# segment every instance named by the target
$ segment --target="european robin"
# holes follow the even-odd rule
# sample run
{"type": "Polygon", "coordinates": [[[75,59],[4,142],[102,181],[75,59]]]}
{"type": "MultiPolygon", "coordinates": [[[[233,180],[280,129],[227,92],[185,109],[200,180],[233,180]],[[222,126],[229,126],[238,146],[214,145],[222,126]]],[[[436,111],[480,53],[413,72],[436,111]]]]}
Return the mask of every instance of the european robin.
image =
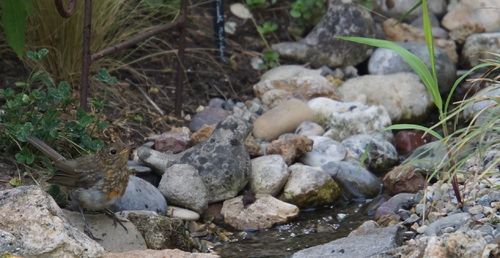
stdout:
{"type": "Polygon", "coordinates": [[[130,173],[127,165],[127,161],[132,147],[121,142],[117,142],[110,144],[99,150],[95,154],[83,156],[75,159],[66,159],[60,154],[41,140],[33,136],[26,135],[26,139],[51,159],[57,169],[56,173],[46,182],[68,187],[71,198],[78,203],[79,209],[84,221],[84,232],[91,238],[95,240],[101,240],[93,236],[88,224],[83,209],[98,210],[104,210],[113,217],[115,225],[117,221],[128,233],[127,229],[108,207],[117,201],[124,193],[128,185],[130,173]]]}

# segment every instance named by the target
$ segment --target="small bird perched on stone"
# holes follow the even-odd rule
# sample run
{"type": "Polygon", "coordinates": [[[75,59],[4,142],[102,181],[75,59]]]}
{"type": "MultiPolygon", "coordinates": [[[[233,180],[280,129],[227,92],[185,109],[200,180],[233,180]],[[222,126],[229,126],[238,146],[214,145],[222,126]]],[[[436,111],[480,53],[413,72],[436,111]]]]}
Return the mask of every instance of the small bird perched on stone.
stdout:
{"type": "Polygon", "coordinates": [[[68,187],[70,191],[70,196],[78,203],[79,209],[84,221],[84,232],[91,238],[95,240],[101,239],[94,237],[89,227],[83,211],[84,208],[92,210],[105,210],[109,215],[113,217],[115,225],[117,221],[128,233],[128,230],[108,207],[115,203],[124,194],[128,184],[130,175],[127,162],[132,147],[123,143],[119,142],[112,143],[97,151],[95,154],[83,156],[76,159],[66,159],[60,154],[41,140],[33,136],[26,135],[26,139],[51,159],[57,169],[56,173],[46,182],[68,187]]]}

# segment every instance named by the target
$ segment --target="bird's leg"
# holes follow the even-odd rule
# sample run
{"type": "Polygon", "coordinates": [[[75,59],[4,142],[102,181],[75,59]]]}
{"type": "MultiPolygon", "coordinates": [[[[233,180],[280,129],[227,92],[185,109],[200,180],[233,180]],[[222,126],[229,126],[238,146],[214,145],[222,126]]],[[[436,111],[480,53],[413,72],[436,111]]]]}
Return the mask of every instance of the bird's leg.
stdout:
{"type": "Polygon", "coordinates": [[[107,214],[113,218],[114,222],[114,226],[116,227],[117,222],[124,228],[127,233],[128,233],[128,230],[122,222],[126,222],[129,220],[123,220],[117,217],[110,209],[106,208],[105,210],[107,214]]]}
{"type": "Polygon", "coordinates": [[[85,234],[91,238],[92,239],[96,241],[101,241],[102,239],[93,236],[92,231],[91,231],[89,226],[87,222],[87,220],[84,214],[83,208],[80,204],[79,206],[79,209],[83,219],[84,223],[84,230],[85,234]]]}

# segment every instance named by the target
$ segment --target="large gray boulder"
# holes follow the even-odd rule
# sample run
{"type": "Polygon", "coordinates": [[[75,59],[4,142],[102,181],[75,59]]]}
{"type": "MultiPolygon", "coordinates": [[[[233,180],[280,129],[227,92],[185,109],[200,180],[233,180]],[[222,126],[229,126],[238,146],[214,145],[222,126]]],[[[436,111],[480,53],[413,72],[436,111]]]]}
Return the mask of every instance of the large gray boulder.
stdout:
{"type": "Polygon", "coordinates": [[[0,191],[0,252],[5,252],[24,257],[99,257],[105,252],[103,247],[69,224],[62,210],[59,208],[54,200],[38,186],[22,186],[10,190],[0,191]]]}
{"type": "Polygon", "coordinates": [[[212,135],[205,141],[183,152],[176,154],[158,152],[144,147],[138,148],[137,153],[139,159],[144,163],[152,168],[156,172],[163,175],[169,167],[175,164],[188,164],[196,168],[200,177],[207,188],[208,194],[208,202],[211,203],[228,199],[234,197],[248,183],[251,169],[250,157],[246,149],[244,142],[246,138],[252,129],[251,125],[246,121],[240,118],[234,116],[230,116],[217,125],[212,135]]]}

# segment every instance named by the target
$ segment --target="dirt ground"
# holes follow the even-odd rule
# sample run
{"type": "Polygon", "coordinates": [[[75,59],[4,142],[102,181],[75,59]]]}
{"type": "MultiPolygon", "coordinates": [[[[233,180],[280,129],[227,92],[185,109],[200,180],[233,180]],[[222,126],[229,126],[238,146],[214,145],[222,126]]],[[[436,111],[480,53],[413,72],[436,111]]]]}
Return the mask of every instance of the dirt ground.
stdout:
{"type": "MultiPolygon", "coordinates": [[[[177,62],[177,56],[171,53],[150,58],[134,64],[134,69],[143,73],[154,83],[140,86],[148,95],[165,113],[161,115],[146,99],[142,93],[135,87],[127,86],[125,91],[118,91],[109,102],[109,107],[105,112],[108,118],[114,122],[116,133],[120,134],[122,139],[136,141],[150,135],[167,131],[173,126],[183,126],[190,122],[185,120],[187,114],[192,116],[200,105],[205,106],[211,98],[217,97],[237,101],[245,101],[253,98],[253,92],[252,87],[266,70],[257,70],[251,67],[251,58],[260,57],[266,48],[265,41],[261,39],[252,20],[243,20],[234,16],[229,10],[229,6],[240,1],[227,1],[224,7],[224,13],[227,21],[234,21],[239,25],[234,35],[226,33],[225,42],[226,50],[225,54],[226,62],[222,61],[217,50],[217,41],[214,36],[213,23],[213,8],[210,2],[203,4],[196,4],[189,7],[186,43],[185,72],[184,92],[182,104],[183,116],[179,117],[174,117],[174,109],[177,62]]],[[[279,26],[274,32],[265,37],[267,44],[294,40],[294,36],[290,32],[296,25],[296,19],[292,18],[289,13],[293,1],[279,1],[269,8],[252,10],[256,24],[260,25],[266,22],[271,22],[279,26]]],[[[157,35],[166,42],[166,46],[176,49],[178,44],[178,30],[170,30],[157,35]]],[[[125,71],[121,71],[118,77],[121,82],[127,79],[135,81],[132,75],[125,71]]],[[[286,64],[286,60],[280,60],[280,64],[286,64]]],[[[140,52],[134,57],[141,58],[140,52]]]]}

